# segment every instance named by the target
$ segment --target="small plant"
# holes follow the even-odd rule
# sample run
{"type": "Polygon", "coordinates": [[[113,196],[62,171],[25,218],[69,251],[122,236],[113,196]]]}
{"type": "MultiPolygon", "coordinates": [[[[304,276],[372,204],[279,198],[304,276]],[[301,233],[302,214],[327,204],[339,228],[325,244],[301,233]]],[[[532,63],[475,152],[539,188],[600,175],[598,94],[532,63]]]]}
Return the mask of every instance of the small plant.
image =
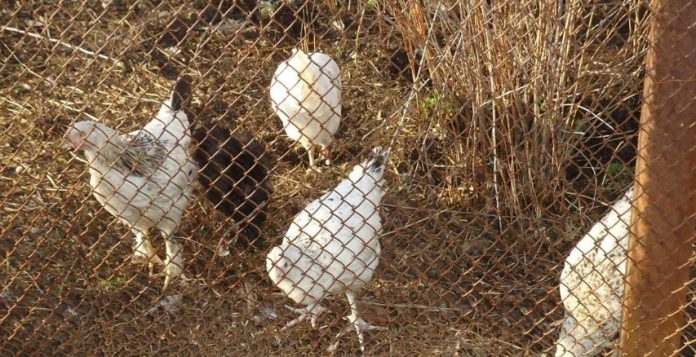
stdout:
{"type": "Polygon", "coordinates": [[[366,4],[369,9],[373,9],[377,8],[379,4],[379,0],[367,0],[366,3],[366,4]]]}
{"type": "Polygon", "coordinates": [[[125,278],[120,276],[107,280],[102,280],[99,284],[102,290],[109,292],[117,290],[125,286],[126,282],[125,278]]]}
{"type": "Polygon", "coordinates": [[[447,98],[441,98],[434,94],[430,94],[423,99],[422,107],[426,115],[435,115],[448,117],[454,115],[456,112],[455,108],[457,107],[454,102],[447,98]]]}
{"type": "Polygon", "coordinates": [[[434,109],[438,106],[439,102],[439,98],[436,96],[431,94],[426,97],[425,98],[423,102],[423,107],[426,111],[430,111],[434,109]]]}
{"type": "Polygon", "coordinates": [[[633,176],[629,170],[627,170],[623,163],[615,160],[610,162],[607,168],[606,175],[608,179],[614,180],[622,184],[628,184],[632,180],[633,176]]]}
{"type": "Polygon", "coordinates": [[[279,1],[262,1],[259,8],[259,15],[263,18],[267,19],[272,17],[281,4],[281,2],[279,1]]]}

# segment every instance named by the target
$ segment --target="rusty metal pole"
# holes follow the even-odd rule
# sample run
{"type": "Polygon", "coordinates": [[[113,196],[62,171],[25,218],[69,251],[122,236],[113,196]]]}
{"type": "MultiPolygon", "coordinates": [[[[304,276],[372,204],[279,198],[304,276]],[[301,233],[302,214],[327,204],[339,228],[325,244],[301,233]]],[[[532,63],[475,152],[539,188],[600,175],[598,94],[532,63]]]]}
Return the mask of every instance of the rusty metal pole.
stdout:
{"type": "Polygon", "coordinates": [[[680,347],[680,335],[685,323],[684,313],[689,265],[696,224],[696,73],[696,0],[656,0],[652,2],[653,20],[650,35],[650,45],[646,61],[646,73],[636,169],[636,187],[626,281],[621,346],[622,356],[668,356],[676,354],[680,347]]]}

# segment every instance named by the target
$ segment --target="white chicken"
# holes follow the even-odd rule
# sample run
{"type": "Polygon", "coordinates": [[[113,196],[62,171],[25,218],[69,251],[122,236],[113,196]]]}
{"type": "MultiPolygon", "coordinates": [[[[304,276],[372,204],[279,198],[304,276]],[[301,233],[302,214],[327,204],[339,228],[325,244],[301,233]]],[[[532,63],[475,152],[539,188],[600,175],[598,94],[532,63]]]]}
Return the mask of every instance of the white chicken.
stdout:
{"type": "Polygon", "coordinates": [[[130,228],[135,236],[135,250],[132,259],[133,263],[148,263],[151,275],[154,264],[164,264],[165,289],[173,279],[182,275],[183,251],[173,235],[180,223],[182,216],[192,197],[193,181],[198,178],[203,189],[204,196],[215,205],[215,209],[233,220],[247,241],[253,242],[265,219],[264,209],[271,193],[263,146],[235,137],[229,130],[216,126],[199,128],[192,141],[189,119],[181,107],[189,98],[191,90],[187,78],[177,80],[170,98],[162,104],[155,118],[139,130],[123,135],[101,123],[86,121],[76,123],[65,133],[65,143],[77,151],[83,151],[87,160],[93,194],[106,210],[130,228]],[[166,258],[164,262],[159,258],[147,235],[152,228],[161,231],[166,243],[166,258]],[[195,150],[190,150],[193,142],[195,150]]]}
{"type": "Polygon", "coordinates": [[[140,130],[123,135],[103,124],[92,121],[76,122],[65,134],[66,143],[76,150],[83,151],[88,163],[90,182],[95,197],[107,211],[129,227],[135,235],[135,251],[132,259],[133,263],[147,263],[152,273],[153,264],[164,264],[165,280],[164,285],[165,289],[172,279],[181,276],[183,261],[181,247],[173,235],[192,196],[192,184],[198,171],[188,152],[191,137],[187,115],[181,109],[181,105],[190,91],[187,80],[178,80],[169,100],[165,101],[154,119],[140,130]],[[166,246],[166,260],[162,262],[146,235],[153,228],[158,229],[164,237],[166,246]]]}
{"type": "Polygon", "coordinates": [[[275,247],[267,254],[266,267],[272,282],[295,302],[307,307],[293,310],[301,315],[285,326],[290,327],[311,317],[312,326],[316,326],[316,320],[324,309],[319,303],[324,297],[341,294],[346,294],[352,313],[346,317],[359,336],[360,348],[364,351],[363,331],[377,329],[358,316],[356,296],[372,278],[379,263],[380,249],[379,235],[382,229],[382,220],[378,209],[384,196],[383,185],[383,176],[390,151],[377,147],[373,150],[365,161],[354,167],[348,178],[344,180],[334,189],[311,203],[294,218],[280,246],[275,247]]]}
{"type": "Polygon", "coordinates": [[[566,311],[556,348],[555,356],[593,356],[599,354],[605,348],[610,346],[619,329],[622,311],[621,303],[624,289],[624,278],[626,270],[626,257],[631,219],[631,202],[633,198],[633,187],[625,193],[623,197],[614,203],[610,210],[578,243],[567,258],[561,275],[560,294],[566,311]]]}
{"type": "Polygon", "coordinates": [[[339,127],[341,120],[342,103],[341,98],[341,73],[338,64],[328,55],[321,53],[312,53],[308,54],[299,49],[294,49],[290,58],[279,65],[271,81],[270,92],[273,111],[278,115],[289,138],[300,143],[308,152],[310,168],[320,171],[315,162],[314,148],[318,145],[321,149],[321,158],[326,159],[326,164],[330,165],[330,146],[339,127]]]}

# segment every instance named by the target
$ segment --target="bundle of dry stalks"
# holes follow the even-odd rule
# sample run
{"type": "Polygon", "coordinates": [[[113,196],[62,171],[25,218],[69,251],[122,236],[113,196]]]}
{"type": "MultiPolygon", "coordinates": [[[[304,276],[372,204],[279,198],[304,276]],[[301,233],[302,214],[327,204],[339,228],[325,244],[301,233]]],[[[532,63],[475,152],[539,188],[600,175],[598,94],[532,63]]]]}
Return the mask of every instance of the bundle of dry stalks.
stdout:
{"type": "MultiPolygon", "coordinates": [[[[441,154],[450,161],[446,177],[483,175],[495,200],[495,211],[491,205],[487,211],[504,216],[527,216],[533,211],[539,219],[549,214],[549,205],[565,206],[557,197],[567,183],[577,180],[575,190],[585,193],[596,186],[586,184],[588,177],[601,183],[604,174],[600,168],[616,157],[616,153],[588,153],[585,144],[600,137],[619,142],[634,134],[642,82],[642,61],[645,53],[648,15],[645,2],[599,3],[580,1],[483,1],[479,2],[402,0],[385,2],[385,7],[394,17],[412,64],[424,56],[426,68],[417,85],[421,97],[428,97],[435,108],[428,122],[428,128],[440,127],[447,152],[441,154]],[[484,162],[470,162],[475,157],[483,158],[484,162]]],[[[630,171],[631,153],[622,153],[622,158],[630,171]]],[[[609,185],[607,193],[618,189],[609,185]]]]}

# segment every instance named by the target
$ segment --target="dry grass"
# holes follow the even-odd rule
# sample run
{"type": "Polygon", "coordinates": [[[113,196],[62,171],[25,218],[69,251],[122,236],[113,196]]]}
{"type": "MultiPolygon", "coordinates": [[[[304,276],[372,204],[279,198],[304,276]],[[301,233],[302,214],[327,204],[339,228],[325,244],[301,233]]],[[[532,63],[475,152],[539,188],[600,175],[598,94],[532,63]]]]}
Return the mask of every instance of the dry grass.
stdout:
{"type": "MultiPolygon", "coordinates": [[[[0,312],[3,349],[15,354],[51,351],[67,353],[224,355],[253,354],[323,355],[345,323],[346,305],[342,298],[328,304],[333,310],[324,316],[319,331],[302,325],[280,334],[279,329],[292,315],[282,307],[289,302],[265,278],[263,250],[234,246],[230,257],[216,257],[213,250],[230,229],[203,201],[194,201],[179,232],[185,243],[189,283],[176,288],[185,298],[178,313],[148,312],[161,301],[160,280],[150,281],[144,271],[128,263],[132,237],[90,197],[83,165],[58,149],[64,126],[87,114],[126,132],[147,122],[179,71],[195,78],[192,111],[197,121],[218,123],[251,134],[266,145],[275,165],[271,168],[274,191],[264,238],[269,246],[278,242],[292,217],[309,201],[336,184],[373,146],[394,143],[383,215],[386,221],[381,268],[364,298],[365,319],[390,330],[369,335],[369,355],[536,355],[552,346],[557,332],[553,323],[560,318],[556,286],[563,257],[592,220],[627,186],[632,171],[646,37],[646,1],[592,4],[579,1],[534,4],[511,0],[494,4],[442,1],[443,8],[423,8],[418,1],[300,3],[281,5],[270,19],[264,9],[252,11],[244,28],[234,28],[247,14],[248,0],[232,11],[225,0],[218,7],[230,22],[218,22],[213,5],[200,1],[184,3],[114,1],[106,10],[96,2],[63,7],[50,1],[0,10],[0,23],[64,42],[49,42],[8,30],[0,31],[0,139],[0,259],[5,313],[0,312]],[[335,164],[322,175],[305,172],[306,158],[286,139],[270,108],[267,90],[275,67],[295,45],[330,53],[343,68],[345,116],[335,149],[335,164]],[[163,50],[179,40],[182,53],[169,60],[163,50]],[[102,54],[102,58],[76,51],[65,44],[102,54]],[[343,30],[331,25],[340,18],[343,30]],[[209,28],[223,23],[227,30],[209,28]]],[[[355,336],[343,336],[337,355],[357,352],[355,336]]]]}

